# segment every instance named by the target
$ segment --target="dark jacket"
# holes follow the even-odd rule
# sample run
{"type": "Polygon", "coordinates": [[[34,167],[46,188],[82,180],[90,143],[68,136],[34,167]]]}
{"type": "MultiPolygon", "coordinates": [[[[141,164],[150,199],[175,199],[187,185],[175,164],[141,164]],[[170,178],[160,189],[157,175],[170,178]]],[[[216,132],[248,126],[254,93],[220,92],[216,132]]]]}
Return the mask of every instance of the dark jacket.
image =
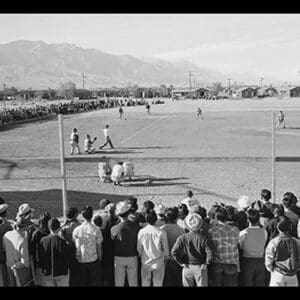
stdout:
{"type": "Polygon", "coordinates": [[[70,260],[70,247],[64,239],[57,235],[53,235],[51,234],[42,238],[40,243],[41,243],[40,251],[39,252],[40,266],[43,272],[46,276],[50,275],[54,276],[67,275],[69,270],[70,260]]]}
{"type": "Polygon", "coordinates": [[[11,225],[8,221],[5,220],[0,226],[0,264],[5,264],[6,260],[6,256],[4,247],[3,246],[3,236],[4,236],[6,232],[13,230],[12,226],[11,225]]]}
{"type": "Polygon", "coordinates": [[[137,249],[137,237],[139,229],[139,226],[134,222],[127,221],[123,221],[118,224],[112,227],[111,230],[111,235],[112,239],[114,242],[114,254],[115,256],[126,257],[138,256],[137,249]]]}
{"type": "Polygon", "coordinates": [[[210,242],[206,233],[202,231],[197,232],[191,232],[184,234],[180,235],[177,239],[171,251],[172,256],[179,264],[196,265],[209,264],[212,258],[212,246],[210,242]]]}
{"type": "Polygon", "coordinates": [[[32,252],[30,254],[32,257],[34,265],[34,267],[39,267],[39,254],[40,242],[42,238],[48,236],[50,232],[42,229],[39,230],[37,230],[32,234],[31,243],[31,250],[32,252]]]}

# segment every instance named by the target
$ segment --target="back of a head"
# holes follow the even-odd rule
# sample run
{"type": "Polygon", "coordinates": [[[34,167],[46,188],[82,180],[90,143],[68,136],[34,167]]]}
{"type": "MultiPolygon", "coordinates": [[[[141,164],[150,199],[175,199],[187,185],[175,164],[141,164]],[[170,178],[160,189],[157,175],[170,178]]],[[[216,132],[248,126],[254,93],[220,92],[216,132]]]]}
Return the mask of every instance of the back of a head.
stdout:
{"type": "Polygon", "coordinates": [[[146,210],[144,214],[146,223],[151,224],[149,225],[153,225],[155,224],[157,220],[157,216],[154,210],[153,209],[150,209],[146,210]]]}
{"type": "Polygon", "coordinates": [[[188,192],[187,190],[187,196],[191,198],[192,196],[193,198],[193,193],[190,189],[188,192]]]}
{"type": "Polygon", "coordinates": [[[259,211],[255,209],[248,209],[247,212],[247,217],[249,221],[252,225],[258,223],[260,218],[259,211]]]}
{"type": "Polygon", "coordinates": [[[67,211],[66,215],[69,220],[73,219],[78,216],[78,209],[75,207],[69,207],[67,211]]]}
{"type": "Polygon", "coordinates": [[[167,222],[172,223],[176,221],[178,217],[179,211],[177,207],[170,207],[168,208],[167,208],[165,213],[165,217],[167,221],[167,222]]]}
{"type": "Polygon", "coordinates": [[[188,214],[189,213],[187,205],[181,203],[181,204],[178,205],[178,217],[182,219],[186,217],[188,214]]]}
{"type": "Polygon", "coordinates": [[[3,204],[5,204],[5,200],[1,197],[0,198],[0,205],[3,204]]]}
{"type": "Polygon", "coordinates": [[[228,206],[230,205],[226,206],[225,205],[225,209],[227,214],[227,220],[230,221],[234,221],[235,214],[235,210],[233,206],[228,206]]]}
{"type": "Polygon", "coordinates": [[[44,213],[39,216],[38,224],[40,225],[38,225],[39,229],[44,229],[48,230],[48,223],[50,219],[51,221],[51,215],[48,213],[44,213]]]}
{"type": "Polygon", "coordinates": [[[82,209],[82,214],[83,218],[89,221],[92,219],[93,214],[93,210],[91,206],[85,206],[83,210],[82,209]]]}
{"type": "Polygon", "coordinates": [[[279,231],[283,233],[288,234],[289,234],[291,230],[292,223],[291,223],[290,219],[285,216],[281,216],[277,225],[278,232],[279,231]]]}
{"type": "Polygon", "coordinates": [[[104,127],[109,128],[109,125],[108,124],[104,127]]]}
{"type": "Polygon", "coordinates": [[[215,215],[218,221],[222,222],[226,222],[227,218],[227,213],[225,208],[221,207],[220,207],[216,209],[215,215]]]}
{"type": "Polygon", "coordinates": [[[291,195],[287,195],[286,197],[285,195],[282,201],[283,206],[286,208],[290,208],[292,205],[292,200],[290,196],[291,195]]]}
{"type": "Polygon", "coordinates": [[[273,204],[273,207],[272,212],[274,215],[275,216],[284,216],[284,209],[283,205],[279,204],[273,204]]]}
{"type": "Polygon", "coordinates": [[[190,212],[191,213],[195,213],[199,215],[200,215],[203,220],[206,219],[207,215],[207,212],[205,208],[199,205],[195,205],[191,207],[190,212]]]}
{"type": "Polygon", "coordinates": [[[93,222],[96,226],[100,228],[102,226],[103,222],[103,221],[100,215],[96,215],[93,220],[93,222]]]}
{"type": "Polygon", "coordinates": [[[291,204],[292,205],[296,205],[297,201],[297,197],[292,193],[291,192],[287,192],[283,195],[283,199],[289,199],[289,200],[291,204]]]}
{"type": "Polygon", "coordinates": [[[103,198],[105,199],[100,200],[99,204],[99,208],[102,209],[104,209],[107,205],[111,203],[111,201],[107,199],[103,198]]]}
{"type": "Polygon", "coordinates": [[[143,208],[147,210],[148,209],[152,209],[153,210],[155,206],[153,202],[149,200],[145,201],[143,204],[143,208]]]}
{"type": "Polygon", "coordinates": [[[131,196],[126,200],[128,204],[129,204],[131,208],[130,207],[130,211],[134,213],[135,212],[138,210],[137,198],[136,198],[132,196],[131,196]]]}
{"type": "Polygon", "coordinates": [[[51,218],[48,222],[48,226],[49,230],[53,231],[53,232],[57,231],[60,227],[60,223],[58,219],[56,218],[51,218]]]}
{"type": "Polygon", "coordinates": [[[270,191],[266,189],[262,189],[261,192],[261,198],[265,200],[265,201],[269,201],[271,198],[271,191],[270,191]]]}

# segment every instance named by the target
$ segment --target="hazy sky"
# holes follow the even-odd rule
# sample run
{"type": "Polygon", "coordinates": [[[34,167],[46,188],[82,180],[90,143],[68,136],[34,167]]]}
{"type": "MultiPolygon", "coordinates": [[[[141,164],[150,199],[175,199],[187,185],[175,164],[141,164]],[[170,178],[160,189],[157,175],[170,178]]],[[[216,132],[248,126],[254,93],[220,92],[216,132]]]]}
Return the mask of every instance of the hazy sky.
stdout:
{"type": "Polygon", "coordinates": [[[168,14],[26,14],[0,14],[0,44],[19,39],[30,40],[42,40],[48,43],[57,43],[68,42],[87,48],[94,48],[114,54],[128,54],[139,57],[153,56],[169,60],[188,60],[200,66],[214,69],[224,72],[251,72],[261,76],[271,76],[288,80],[300,80],[300,18],[300,14],[168,14]]]}

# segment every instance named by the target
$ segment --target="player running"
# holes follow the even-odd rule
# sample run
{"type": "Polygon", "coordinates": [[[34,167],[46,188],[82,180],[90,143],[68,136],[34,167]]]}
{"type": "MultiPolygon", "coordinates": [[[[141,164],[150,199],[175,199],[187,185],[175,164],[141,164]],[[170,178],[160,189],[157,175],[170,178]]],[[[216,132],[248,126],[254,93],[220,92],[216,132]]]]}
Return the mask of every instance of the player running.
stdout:
{"type": "Polygon", "coordinates": [[[124,111],[122,107],[122,103],[119,109],[119,111],[120,119],[124,118],[123,117],[124,111]]]}
{"type": "Polygon", "coordinates": [[[198,120],[200,115],[202,120],[203,118],[202,111],[200,107],[198,107],[197,112],[197,118],[198,120]]]}
{"type": "Polygon", "coordinates": [[[101,146],[98,148],[101,149],[107,145],[108,144],[110,145],[111,149],[114,149],[114,147],[110,138],[109,129],[109,125],[106,125],[105,129],[103,131],[105,139],[105,143],[101,146]]]}
{"type": "Polygon", "coordinates": [[[147,113],[150,114],[150,104],[148,103],[147,102],[146,107],[147,113]]]}
{"type": "Polygon", "coordinates": [[[279,112],[278,118],[277,116],[278,121],[277,128],[282,128],[280,127],[286,128],[285,115],[282,110],[279,112]]]}

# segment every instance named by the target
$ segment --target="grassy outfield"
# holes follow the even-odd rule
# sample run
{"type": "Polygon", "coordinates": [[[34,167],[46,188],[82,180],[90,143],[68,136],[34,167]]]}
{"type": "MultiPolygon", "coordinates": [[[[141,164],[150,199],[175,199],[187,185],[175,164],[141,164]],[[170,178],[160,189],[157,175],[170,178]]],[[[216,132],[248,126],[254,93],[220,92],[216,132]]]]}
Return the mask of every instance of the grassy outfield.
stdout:
{"type": "MultiPolygon", "coordinates": [[[[140,203],[151,198],[154,202],[163,202],[168,205],[177,203],[184,197],[187,190],[192,189],[205,206],[209,207],[214,200],[234,204],[240,194],[246,194],[253,198],[258,197],[261,188],[271,188],[271,111],[285,110],[287,120],[287,129],[277,131],[277,155],[299,156],[300,142],[300,99],[276,99],[250,100],[240,101],[168,101],[164,104],[151,106],[151,114],[147,115],[145,107],[124,107],[126,120],[120,120],[117,109],[100,110],[73,116],[65,116],[64,121],[65,151],[69,158],[69,137],[73,127],[79,128],[81,148],[86,134],[99,137],[96,144],[97,149],[103,141],[102,128],[109,123],[111,127],[111,137],[116,149],[112,151],[106,148],[92,155],[73,156],[73,161],[80,158],[81,162],[67,162],[67,175],[74,178],[68,179],[69,204],[81,208],[86,202],[96,208],[100,199],[104,197],[117,201],[129,195],[137,195],[140,203]],[[131,160],[134,164],[137,177],[123,188],[97,182],[97,162],[107,158],[112,163],[121,160],[131,160]],[[196,111],[198,106],[202,107],[204,119],[196,119],[196,111]],[[152,177],[154,181],[152,186],[144,186],[146,177],[152,177]],[[92,162],[84,161],[87,156],[97,158],[92,162]]],[[[0,178],[7,177],[6,181],[0,181],[0,193],[11,205],[10,214],[14,215],[18,205],[23,202],[28,202],[36,209],[38,214],[46,209],[59,217],[62,213],[60,179],[47,179],[60,176],[60,165],[58,160],[49,158],[59,156],[58,120],[52,120],[31,124],[25,124],[1,133],[0,154],[0,178]],[[50,157],[46,160],[34,161],[29,157],[50,157]],[[42,180],[35,180],[31,177],[45,178],[42,180]],[[27,179],[11,180],[25,176],[27,179]]],[[[297,195],[300,191],[299,185],[300,173],[298,163],[280,163],[277,168],[278,180],[277,197],[288,191],[292,191],[297,195]]]]}

